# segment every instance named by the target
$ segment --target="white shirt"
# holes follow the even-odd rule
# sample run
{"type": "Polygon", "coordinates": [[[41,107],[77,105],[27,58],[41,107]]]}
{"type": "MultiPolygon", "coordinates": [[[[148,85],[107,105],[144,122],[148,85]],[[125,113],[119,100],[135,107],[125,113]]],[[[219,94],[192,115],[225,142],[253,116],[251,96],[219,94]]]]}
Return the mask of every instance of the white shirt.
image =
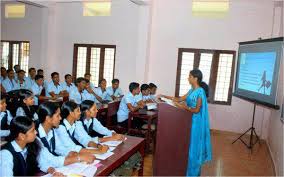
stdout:
{"type": "Polygon", "coordinates": [[[97,118],[92,118],[88,120],[86,119],[83,121],[85,126],[86,126],[88,130],[91,128],[92,129],[98,133],[99,133],[106,136],[112,136],[112,132],[113,133],[116,131],[112,131],[103,126],[100,121],[97,120],[97,118]],[[91,127],[90,126],[92,122],[93,120],[93,127],[91,127]]]}
{"type": "Polygon", "coordinates": [[[7,77],[4,81],[3,79],[2,85],[5,89],[7,93],[8,92],[14,90],[18,89],[17,88],[17,82],[13,79],[11,80],[7,77]]]}
{"type": "Polygon", "coordinates": [[[37,105],[38,105],[39,100],[38,96],[39,97],[43,89],[43,86],[40,86],[36,83],[32,85],[31,90],[35,96],[34,99],[34,104],[37,105]]]}
{"type": "Polygon", "coordinates": [[[74,83],[72,83],[68,86],[66,82],[62,82],[61,84],[64,91],[65,89],[69,94],[73,89],[77,89],[77,88],[74,83]]]}
{"type": "MultiPolygon", "coordinates": [[[[19,107],[16,112],[16,116],[26,116],[26,114],[23,108],[21,107],[19,107]]],[[[38,120],[38,114],[35,112],[33,116],[33,120],[36,121],[34,120],[38,120]]]]}
{"type": "Polygon", "coordinates": [[[122,122],[128,119],[128,115],[130,111],[128,108],[127,104],[129,104],[130,103],[133,107],[137,106],[137,100],[134,95],[130,92],[126,95],[124,95],[120,103],[118,112],[117,113],[117,120],[118,122],[122,122]]]}
{"type": "MultiPolygon", "coordinates": [[[[9,135],[10,134],[10,130],[0,130],[0,137],[5,137],[9,135]]],[[[10,123],[13,118],[9,110],[6,110],[7,114],[7,124],[10,125],[10,123]]],[[[5,112],[1,112],[0,115],[0,124],[2,119],[6,114],[5,112]]]]}
{"type": "Polygon", "coordinates": [[[73,101],[77,104],[81,104],[83,100],[83,93],[78,91],[78,90],[77,86],[76,88],[71,90],[69,94],[69,101],[73,101]]]}
{"type": "Polygon", "coordinates": [[[98,87],[94,89],[95,94],[99,96],[99,98],[100,96],[102,100],[106,100],[107,92],[105,91],[103,92],[101,88],[102,87],[98,87]]]}
{"type": "Polygon", "coordinates": [[[51,139],[53,138],[53,134],[51,129],[48,133],[47,135],[42,125],[41,123],[38,128],[38,134],[40,138],[45,138],[47,141],[50,147],[52,148],[52,146],[51,139]]]}
{"type": "Polygon", "coordinates": [[[106,92],[106,100],[110,101],[114,101],[113,100],[111,96],[113,96],[118,97],[123,95],[123,93],[121,89],[119,88],[116,89],[114,93],[114,89],[110,86],[111,87],[107,87],[106,90],[107,94],[106,92]]]}
{"type": "Polygon", "coordinates": [[[64,90],[61,84],[58,84],[56,87],[53,81],[51,81],[48,85],[46,91],[46,95],[47,97],[51,97],[49,93],[52,92],[54,92],[54,94],[58,94],[62,91],[64,90]]]}

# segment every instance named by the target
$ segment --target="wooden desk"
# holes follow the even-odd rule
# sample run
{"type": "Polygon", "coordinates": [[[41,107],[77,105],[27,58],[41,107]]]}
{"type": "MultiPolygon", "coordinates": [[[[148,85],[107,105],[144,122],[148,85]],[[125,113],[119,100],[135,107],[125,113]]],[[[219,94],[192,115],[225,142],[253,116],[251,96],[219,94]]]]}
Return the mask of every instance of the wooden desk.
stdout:
{"type": "Polygon", "coordinates": [[[146,149],[148,152],[150,148],[151,138],[151,132],[152,132],[151,128],[151,124],[152,124],[154,120],[158,118],[158,111],[146,111],[146,114],[142,114],[137,111],[129,114],[128,123],[128,134],[134,133],[139,134],[144,134],[146,139],[146,149]],[[132,126],[132,120],[133,118],[137,118],[139,119],[146,120],[147,122],[147,129],[146,134],[143,130],[133,129],[132,126]]]}
{"type": "Polygon", "coordinates": [[[96,176],[106,176],[110,175],[112,171],[113,171],[120,166],[134,154],[139,151],[142,156],[142,158],[141,167],[138,172],[139,176],[143,176],[143,163],[144,165],[143,159],[144,155],[145,139],[131,136],[127,136],[126,135],[127,139],[124,143],[117,146],[115,150],[112,152],[116,153],[107,159],[102,161],[101,162],[102,166],[101,166],[97,169],[96,176]]]}

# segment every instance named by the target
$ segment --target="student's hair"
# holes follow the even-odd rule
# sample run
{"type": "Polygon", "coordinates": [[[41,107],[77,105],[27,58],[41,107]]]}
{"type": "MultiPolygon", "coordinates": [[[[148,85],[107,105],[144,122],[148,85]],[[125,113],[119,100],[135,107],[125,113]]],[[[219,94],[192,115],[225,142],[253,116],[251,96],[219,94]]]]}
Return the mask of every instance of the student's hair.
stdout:
{"type": "Polygon", "coordinates": [[[8,75],[9,72],[15,72],[11,69],[9,69],[6,71],[8,75]]]}
{"type": "Polygon", "coordinates": [[[29,90],[25,89],[20,89],[18,93],[20,102],[23,103],[23,100],[32,96],[33,96],[33,92],[29,90]]]}
{"type": "Polygon", "coordinates": [[[119,79],[113,79],[112,82],[112,84],[119,83],[119,79]]]}
{"type": "Polygon", "coordinates": [[[206,83],[202,81],[203,77],[203,76],[202,72],[198,69],[194,69],[190,71],[190,74],[195,78],[197,78],[198,85],[203,88],[203,89],[205,92],[207,98],[209,95],[209,87],[206,83]]]}
{"type": "Polygon", "coordinates": [[[85,73],[84,76],[85,78],[87,75],[91,76],[91,74],[89,73],[85,73]]]}
{"type": "Polygon", "coordinates": [[[18,72],[17,70],[17,73],[23,73],[21,72],[25,73],[27,73],[23,70],[21,68],[18,72]]]}
{"type": "Polygon", "coordinates": [[[71,78],[71,75],[70,74],[66,74],[64,77],[66,80],[68,76],[69,77],[70,76],[71,78]]]}
{"type": "Polygon", "coordinates": [[[43,79],[45,78],[41,75],[36,75],[35,78],[35,80],[43,79]]]}
{"type": "MultiPolygon", "coordinates": [[[[10,124],[10,130],[9,141],[12,141],[16,139],[19,135],[21,133],[25,134],[26,133],[32,128],[33,124],[33,120],[25,116],[19,116],[14,118],[13,118],[10,124]]],[[[29,176],[33,176],[38,169],[38,166],[37,157],[40,151],[40,145],[37,139],[34,140],[36,141],[27,144],[26,146],[27,150],[27,156],[26,163],[29,164],[28,174],[29,176]]]]}
{"type": "Polygon", "coordinates": [[[3,101],[1,100],[6,100],[8,96],[6,93],[2,93],[1,91],[1,95],[0,100],[3,101]]]}
{"type": "Polygon", "coordinates": [[[14,68],[13,66],[14,70],[17,66],[20,66],[17,64],[15,66],[14,64],[14,68]]]}
{"type": "Polygon", "coordinates": [[[99,79],[99,84],[101,84],[104,80],[106,83],[106,79],[101,79],[100,81],[99,79]]]}
{"type": "Polygon", "coordinates": [[[35,71],[37,70],[33,67],[29,68],[28,72],[30,73],[33,69],[35,71]]]}
{"type": "Polygon", "coordinates": [[[155,88],[157,88],[157,86],[153,83],[149,83],[149,87],[150,89],[155,88]]]}
{"type": "Polygon", "coordinates": [[[89,79],[85,79],[86,83],[89,83],[91,81],[89,79]]]}
{"type": "Polygon", "coordinates": [[[94,101],[90,100],[85,100],[81,103],[80,107],[82,114],[81,113],[81,117],[82,119],[85,115],[85,111],[89,110],[95,103],[94,101]]]}
{"type": "Polygon", "coordinates": [[[39,122],[42,123],[45,121],[47,116],[48,116],[52,117],[60,107],[57,103],[51,102],[45,102],[43,103],[39,106],[38,111],[39,122]]]}
{"type": "Polygon", "coordinates": [[[79,107],[80,106],[76,104],[76,103],[72,101],[68,101],[64,103],[61,108],[61,117],[64,119],[68,117],[70,113],[74,111],[75,109],[79,107]]]}
{"type": "Polygon", "coordinates": [[[142,84],[140,90],[141,88],[141,92],[142,91],[149,89],[149,85],[147,84],[142,84]]]}
{"type": "Polygon", "coordinates": [[[131,93],[134,89],[139,88],[139,83],[133,82],[132,81],[129,85],[129,90],[131,93]]]}
{"type": "Polygon", "coordinates": [[[37,72],[38,73],[39,72],[43,72],[43,70],[42,69],[38,69],[37,72]]]}
{"type": "Polygon", "coordinates": [[[5,70],[6,72],[6,68],[5,67],[1,67],[1,70],[5,70]]]}
{"type": "Polygon", "coordinates": [[[83,81],[86,81],[87,83],[87,79],[83,78],[84,77],[80,77],[76,79],[75,84],[77,86],[79,86],[77,85],[83,81]]]}
{"type": "Polygon", "coordinates": [[[58,72],[54,72],[52,73],[51,74],[52,79],[53,77],[60,74],[58,72]]]}

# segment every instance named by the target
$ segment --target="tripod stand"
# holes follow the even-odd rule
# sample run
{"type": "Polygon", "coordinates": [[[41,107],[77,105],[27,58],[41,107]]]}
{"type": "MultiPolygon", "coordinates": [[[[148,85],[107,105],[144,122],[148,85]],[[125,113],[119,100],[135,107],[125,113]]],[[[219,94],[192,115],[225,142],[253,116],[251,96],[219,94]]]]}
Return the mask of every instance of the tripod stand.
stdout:
{"type": "Polygon", "coordinates": [[[254,125],[255,116],[256,102],[254,102],[254,106],[253,115],[252,124],[250,128],[236,139],[237,140],[235,140],[231,143],[233,144],[238,140],[240,140],[245,146],[246,144],[246,147],[252,151],[253,147],[259,140],[259,138],[257,134],[256,133],[254,125]],[[250,131],[250,139],[249,144],[248,144],[242,140],[242,137],[248,132],[250,131]],[[256,140],[257,141],[253,142],[253,138],[254,134],[256,136],[256,140]]]}

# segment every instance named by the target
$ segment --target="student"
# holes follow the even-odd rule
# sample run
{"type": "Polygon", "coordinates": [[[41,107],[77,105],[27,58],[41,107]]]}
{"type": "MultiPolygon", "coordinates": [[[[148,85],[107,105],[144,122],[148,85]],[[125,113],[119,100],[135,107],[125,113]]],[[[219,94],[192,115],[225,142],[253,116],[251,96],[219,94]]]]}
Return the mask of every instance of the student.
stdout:
{"type": "MultiPolygon", "coordinates": [[[[44,71],[42,69],[38,69],[37,71],[37,75],[42,75],[44,79],[44,71]]],[[[44,81],[44,82],[43,86],[46,90],[49,83],[45,78],[44,81]]]]}
{"type": "Polygon", "coordinates": [[[129,86],[129,93],[123,96],[123,97],[120,103],[118,112],[117,113],[117,120],[120,125],[124,127],[127,127],[128,122],[128,118],[129,112],[134,112],[144,107],[145,104],[142,102],[137,102],[137,99],[134,97],[140,93],[139,86],[139,84],[135,82],[131,82],[129,86]]]}
{"type": "MultiPolygon", "coordinates": [[[[38,132],[38,137],[40,142],[42,142],[43,146],[48,149],[49,152],[55,156],[59,156],[58,155],[55,151],[57,140],[58,142],[58,137],[55,136],[55,131],[54,129],[59,127],[60,122],[61,118],[60,113],[60,108],[58,104],[50,102],[45,102],[39,106],[39,121],[40,123],[37,130],[38,132]]],[[[77,162],[83,162],[92,163],[95,159],[95,157],[91,155],[73,152],[71,150],[68,155],[64,157],[64,164],[59,162],[57,166],[61,166],[71,164],[77,162]]]]}
{"type": "Polygon", "coordinates": [[[71,75],[70,74],[66,74],[65,77],[65,82],[62,82],[62,83],[63,90],[66,90],[69,95],[71,91],[71,90],[76,88],[75,84],[73,83],[73,79],[71,75]]]}
{"type": "Polygon", "coordinates": [[[16,112],[16,116],[26,116],[30,118],[37,123],[38,123],[38,115],[34,107],[34,96],[32,91],[24,89],[21,89],[19,92],[19,107],[18,107],[16,112]]]}
{"type": "Polygon", "coordinates": [[[32,87],[35,83],[36,69],[32,67],[33,68],[29,68],[28,73],[29,71],[29,75],[26,79],[26,80],[28,84],[29,88],[33,88],[32,87]]]}
{"type": "Polygon", "coordinates": [[[10,123],[13,117],[12,116],[9,110],[6,109],[7,106],[6,101],[6,95],[2,94],[1,93],[0,108],[1,113],[0,114],[1,128],[0,133],[0,137],[7,137],[10,133],[10,127],[9,129],[10,123]]]}
{"type": "Polygon", "coordinates": [[[95,96],[97,100],[101,103],[103,103],[106,99],[107,92],[106,91],[106,84],[107,84],[105,79],[101,79],[99,82],[99,87],[95,88],[94,93],[96,94],[95,96]]]}
{"type": "Polygon", "coordinates": [[[85,130],[91,137],[98,136],[109,136],[105,138],[100,138],[100,142],[109,141],[117,141],[124,140],[124,136],[119,134],[116,134],[115,131],[112,131],[103,126],[97,119],[96,116],[98,111],[96,105],[94,101],[88,100],[86,100],[82,102],[80,106],[82,112],[80,121],[81,121],[80,127],[81,126],[83,126],[85,130]]]}
{"type": "Polygon", "coordinates": [[[17,74],[18,74],[18,78],[16,82],[17,83],[16,88],[19,89],[31,89],[29,86],[29,84],[25,78],[25,73],[27,73],[23,70],[19,70],[17,74]]]}
{"type": "Polygon", "coordinates": [[[95,103],[99,103],[99,101],[95,98],[98,97],[92,89],[90,85],[90,81],[86,79],[86,86],[84,90],[83,89],[82,97],[82,101],[87,100],[91,100],[95,102],[95,103]]]}
{"type": "Polygon", "coordinates": [[[103,153],[107,152],[108,148],[108,146],[102,146],[97,144],[98,142],[98,138],[94,139],[91,138],[83,128],[77,126],[77,122],[80,118],[80,114],[81,114],[79,106],[74,102],[70,101],[66,101],[62,106],[61,111],[61,116],[63,120],[60,125],[56,130],[55,128],[55,136],[58,137],[58,141],[56,140],[56,152],[57,154],[66,156],[70,151],[80,152],[81,153],[88,153],[89,155],[97,153],[103,153]],[[90,149],[85,147],[93,147],[90,149]],[[97,143],[94,142],[96,139],[97,143]]]}
{"type": "Polygon", "coordinates": [[[12,69],[8,69],[7,71],[7,75],[8,74],[6,79],[2,82],[2,86],[3,86],[6,92],[7,92],[17,89],[17,84],[15,80],[14,79],[14,71],[12,69]]]}
{"type": "Polygon", "coordinates": [[[14,65],[13,69],[14,68],[15,77],[14,78],[16,82],[18,80],[18,78],[17,74],[19,70],[21,70],[20,66],[17,64],[18,65],[14,65]]]}
{"type": "MultiPolygon", "coordinates": [[[[0,176],[35,176],[39,170],[38,166],[43,165],[41,164],[46,158],[45,153],[42,153],[40,144],[36,138],[37,131],[35,129],[35,125],[31,119],[27,117],[22,116],[12,119],[10,127],[11,132],[10,137],[10,141],[1,148],[0,154],[1,158],[0,165],[1,169],[0,176]]],[[[63,174],[57,172],[56,173],[54,167],[50,167],[43,171],[53,174],[55,176],[62,176],[63,174]]],[[[54,159],[48,159],[52,161],[54,159]]]]}
{"type": "Polygon", "coordinates": [[[35,78],[35,85],[34,83],[31,89],[34,95],[34,104],[37,108],[39,104],[39,100],[45,100],[49,99],[49,97],[43,96],[41,96],[41,95],[43,88],[43,81],[44,83],[43,76],[41,75],[36,75],[35,78]]]}
{"type": "Polygon", "coordinates": [[[1,75],[0,80],[2,84],[2,81],[6,79],[7,75],[7,71],[5,67],[1,67],[1,75]]]}
{"type": "Polygon", "coordinates": [[[90,86],[92,90],[95,90],[95,86],[94,85],[91,81],[91,74],[89,73],[85,73],[84,76],[84,78],[90,81],[90,86]]]}
{"type": "Polygon", "coordinates": [[[106,96],[106,100],[111,101],[113,101],[122,96],[123,96],[123,92],[122,91],[119,87],[119,80],[117,79],[113,79],[112,82],[112,86],[106,88],[107,95],[106,96]]]}
{"type": "Polygon", "coordinates": [[[64,90],[62,86],[63,85],[60,85],[59,73],[55,72],[54,71],[51,75],[52,80],[48,85],[46,91],[46,96],[49,97],[56,97],[54,98],[63,97],[64,95],[64,90]]]}
{"type": "Polygon", "coordinates": [[[150,97],[153,101],[156,100],[156,95],[155,97],[156,93],[157,87],[154,83],[150,83],[149,85],[150,91],[150,97]]]}
{"type": "Polygon", "coordinates": [[[141,92],[140,94],[136,96],[137,100],[138,103],[140,100],[144,101],[144,103],[152,103],[153,101],[151,100],[150,93],[149,85],[145,84],[142,84],[140,90],[141,88],[141,92]]]}
{"type": "Polygon", "coordinates": [[[76,88],[72,89],[70,92],[69,97],[69,101],[73,101],[77,104],[81,104],[81,103],[83,100],[83,92],[86,86],[86,79],[85,79],[81,77],[77,78],[75,82],[76,88]]]}

